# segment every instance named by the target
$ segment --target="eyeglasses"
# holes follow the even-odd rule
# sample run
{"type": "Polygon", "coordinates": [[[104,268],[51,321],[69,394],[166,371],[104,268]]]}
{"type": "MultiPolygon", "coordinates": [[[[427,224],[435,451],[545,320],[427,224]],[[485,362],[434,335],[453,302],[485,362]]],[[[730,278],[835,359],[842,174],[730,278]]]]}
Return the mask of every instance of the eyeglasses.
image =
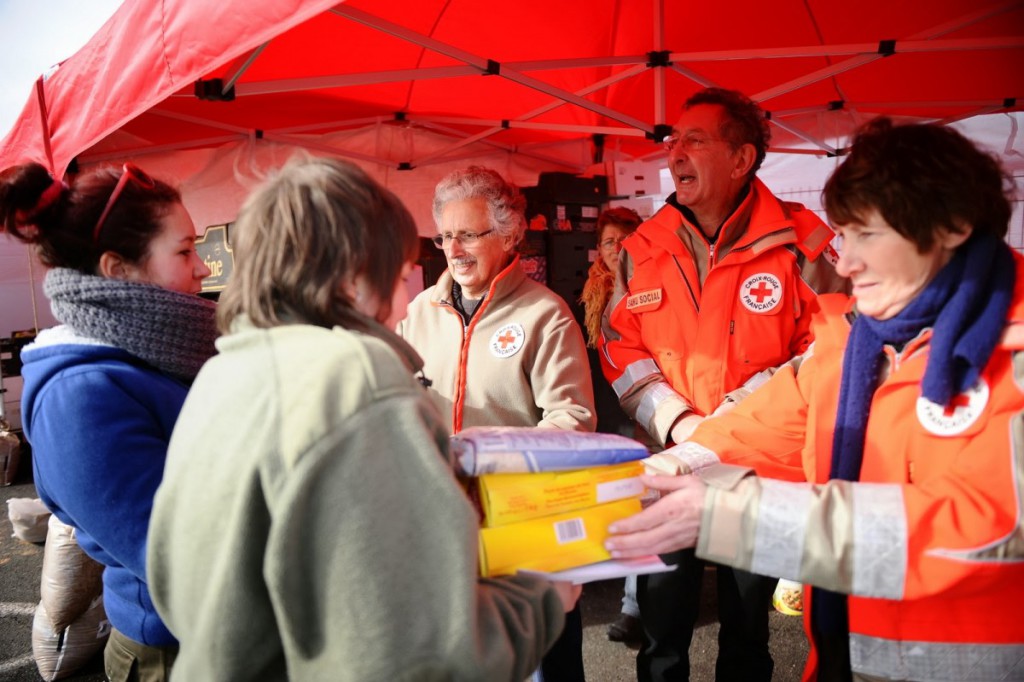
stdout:
{"type": "Polygon", "coordinates": [[[465,232],[457,234],[447,233],[436,235],[430,239],[438,249],[442,249],[450,245],[452,241],[457,241],[465,247],[473,246],[481,238],[493,232],[493,228],[479,233],[473,232],[465,232]]]}
{"type": "Polygon", "coordinates": [[[105,222],[130,179],[143,189],[153,189],[156,183],[146,172],[131,163],[125,163],[122,168],[122,174],[109,197],[93,231],[93,241],[96,245],[105,222]]]}
{"type": "Polygon", "coordinates": [[[619,247],[624,238],[609,238],[599,242],[599,247],[606,250],[611,250],[619,247]]]}
{"type": "Polygon", "coordinates": [[[723,141],[719,138],[715,138],[692,133],[683,136],[676,133],[672,133],[662,140],[666,151],[671,151],[678,145],[688,152],[691,152],[707,148],[712,142],[723,141]]]}

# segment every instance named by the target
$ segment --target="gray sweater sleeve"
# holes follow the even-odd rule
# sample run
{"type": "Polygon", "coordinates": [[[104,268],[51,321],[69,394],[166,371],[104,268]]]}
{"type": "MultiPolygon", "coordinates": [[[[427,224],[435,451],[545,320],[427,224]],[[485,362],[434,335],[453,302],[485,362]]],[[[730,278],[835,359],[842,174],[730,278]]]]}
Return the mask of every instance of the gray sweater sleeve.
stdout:
{"type": "Polygon", "coordinates": [[[522,578],[486,580],[477,577],[477,517],[441,456],[446,439],[428,406],[407,396],[381,400],[364,409],[303,457],[269,505],[275,519],[269,539],[266,578],[279,615],[292,679],[318,679],[324,670],[348,670],[353,680],[390,679],[523,680],[562,630],[564,617],[558,597],[548,582],[522,578]]]}

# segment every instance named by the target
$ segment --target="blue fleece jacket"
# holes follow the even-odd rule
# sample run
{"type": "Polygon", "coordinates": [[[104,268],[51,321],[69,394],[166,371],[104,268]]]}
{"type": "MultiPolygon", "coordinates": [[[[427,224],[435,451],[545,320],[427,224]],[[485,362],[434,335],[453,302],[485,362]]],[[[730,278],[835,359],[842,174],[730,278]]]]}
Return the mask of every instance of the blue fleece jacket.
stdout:
{"type": "Polygon", "coordinates": [[[60,520],[78,529],[78,542],[86,553],[106,566],[104,573],[104,603],[111,625],[130,639],[151,646],[174,645],[175,640],[158,615],[152,603],[146,581],[146,539],[154,495],[162,477],[169,439],[189,387],[171,378],[123,350],[86,339],[76,338],[66,327],[43,331],[38,341],[24,350],[22,419],[25,435],[31,444],[36,489],[45,504],[60,520]]]}

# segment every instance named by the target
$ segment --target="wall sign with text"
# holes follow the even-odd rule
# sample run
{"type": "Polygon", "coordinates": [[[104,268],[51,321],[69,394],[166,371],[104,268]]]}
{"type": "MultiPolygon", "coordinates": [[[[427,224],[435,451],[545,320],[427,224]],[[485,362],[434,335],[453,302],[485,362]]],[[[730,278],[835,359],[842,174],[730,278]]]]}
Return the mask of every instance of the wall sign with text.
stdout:
{"type": "Polygon", "coordinates": [[[233,253],[228,240],[228,232],[229,224],[208,227],[203,237],[197,239],[195,245],[199,257],[210,270],[211,274],[203,280],[201,292],[205,293],[223,291],[233,271],[233,253]]]}

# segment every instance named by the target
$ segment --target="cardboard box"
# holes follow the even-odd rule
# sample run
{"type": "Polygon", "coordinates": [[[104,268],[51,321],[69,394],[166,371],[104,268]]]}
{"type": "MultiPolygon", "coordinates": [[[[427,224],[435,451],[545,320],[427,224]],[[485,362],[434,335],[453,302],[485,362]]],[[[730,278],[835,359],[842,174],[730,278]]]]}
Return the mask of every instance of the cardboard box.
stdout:
{"type": "Polygon", "coordinates": [[[659,196],[661,192],[660,170],[661,164],[638,162],[628,162],[616,161],[613,165],[613,172],[611,176],[611,195],[616,196],[659,196]]]}
{"type": "Polygon", "coordinates": [[[611,559],[603,544],[608,536],[608,526],[613,522],[639,512],[642,506],[638,499],[630,498],[588,508],[480,530],[480,560],[481,574],[486,577],[514,574],[521,569],[540,571],[557,571],[611,559]]]}
{"type": "Polygon", "coordinates": [[[477,479],[484,516],[483,527],[492,527],[590,507],[632,497],[641,497],[646,489],[638,478],[645,469],[640,461],[568,471],[516,474],[484,474],[477,479]]]}

